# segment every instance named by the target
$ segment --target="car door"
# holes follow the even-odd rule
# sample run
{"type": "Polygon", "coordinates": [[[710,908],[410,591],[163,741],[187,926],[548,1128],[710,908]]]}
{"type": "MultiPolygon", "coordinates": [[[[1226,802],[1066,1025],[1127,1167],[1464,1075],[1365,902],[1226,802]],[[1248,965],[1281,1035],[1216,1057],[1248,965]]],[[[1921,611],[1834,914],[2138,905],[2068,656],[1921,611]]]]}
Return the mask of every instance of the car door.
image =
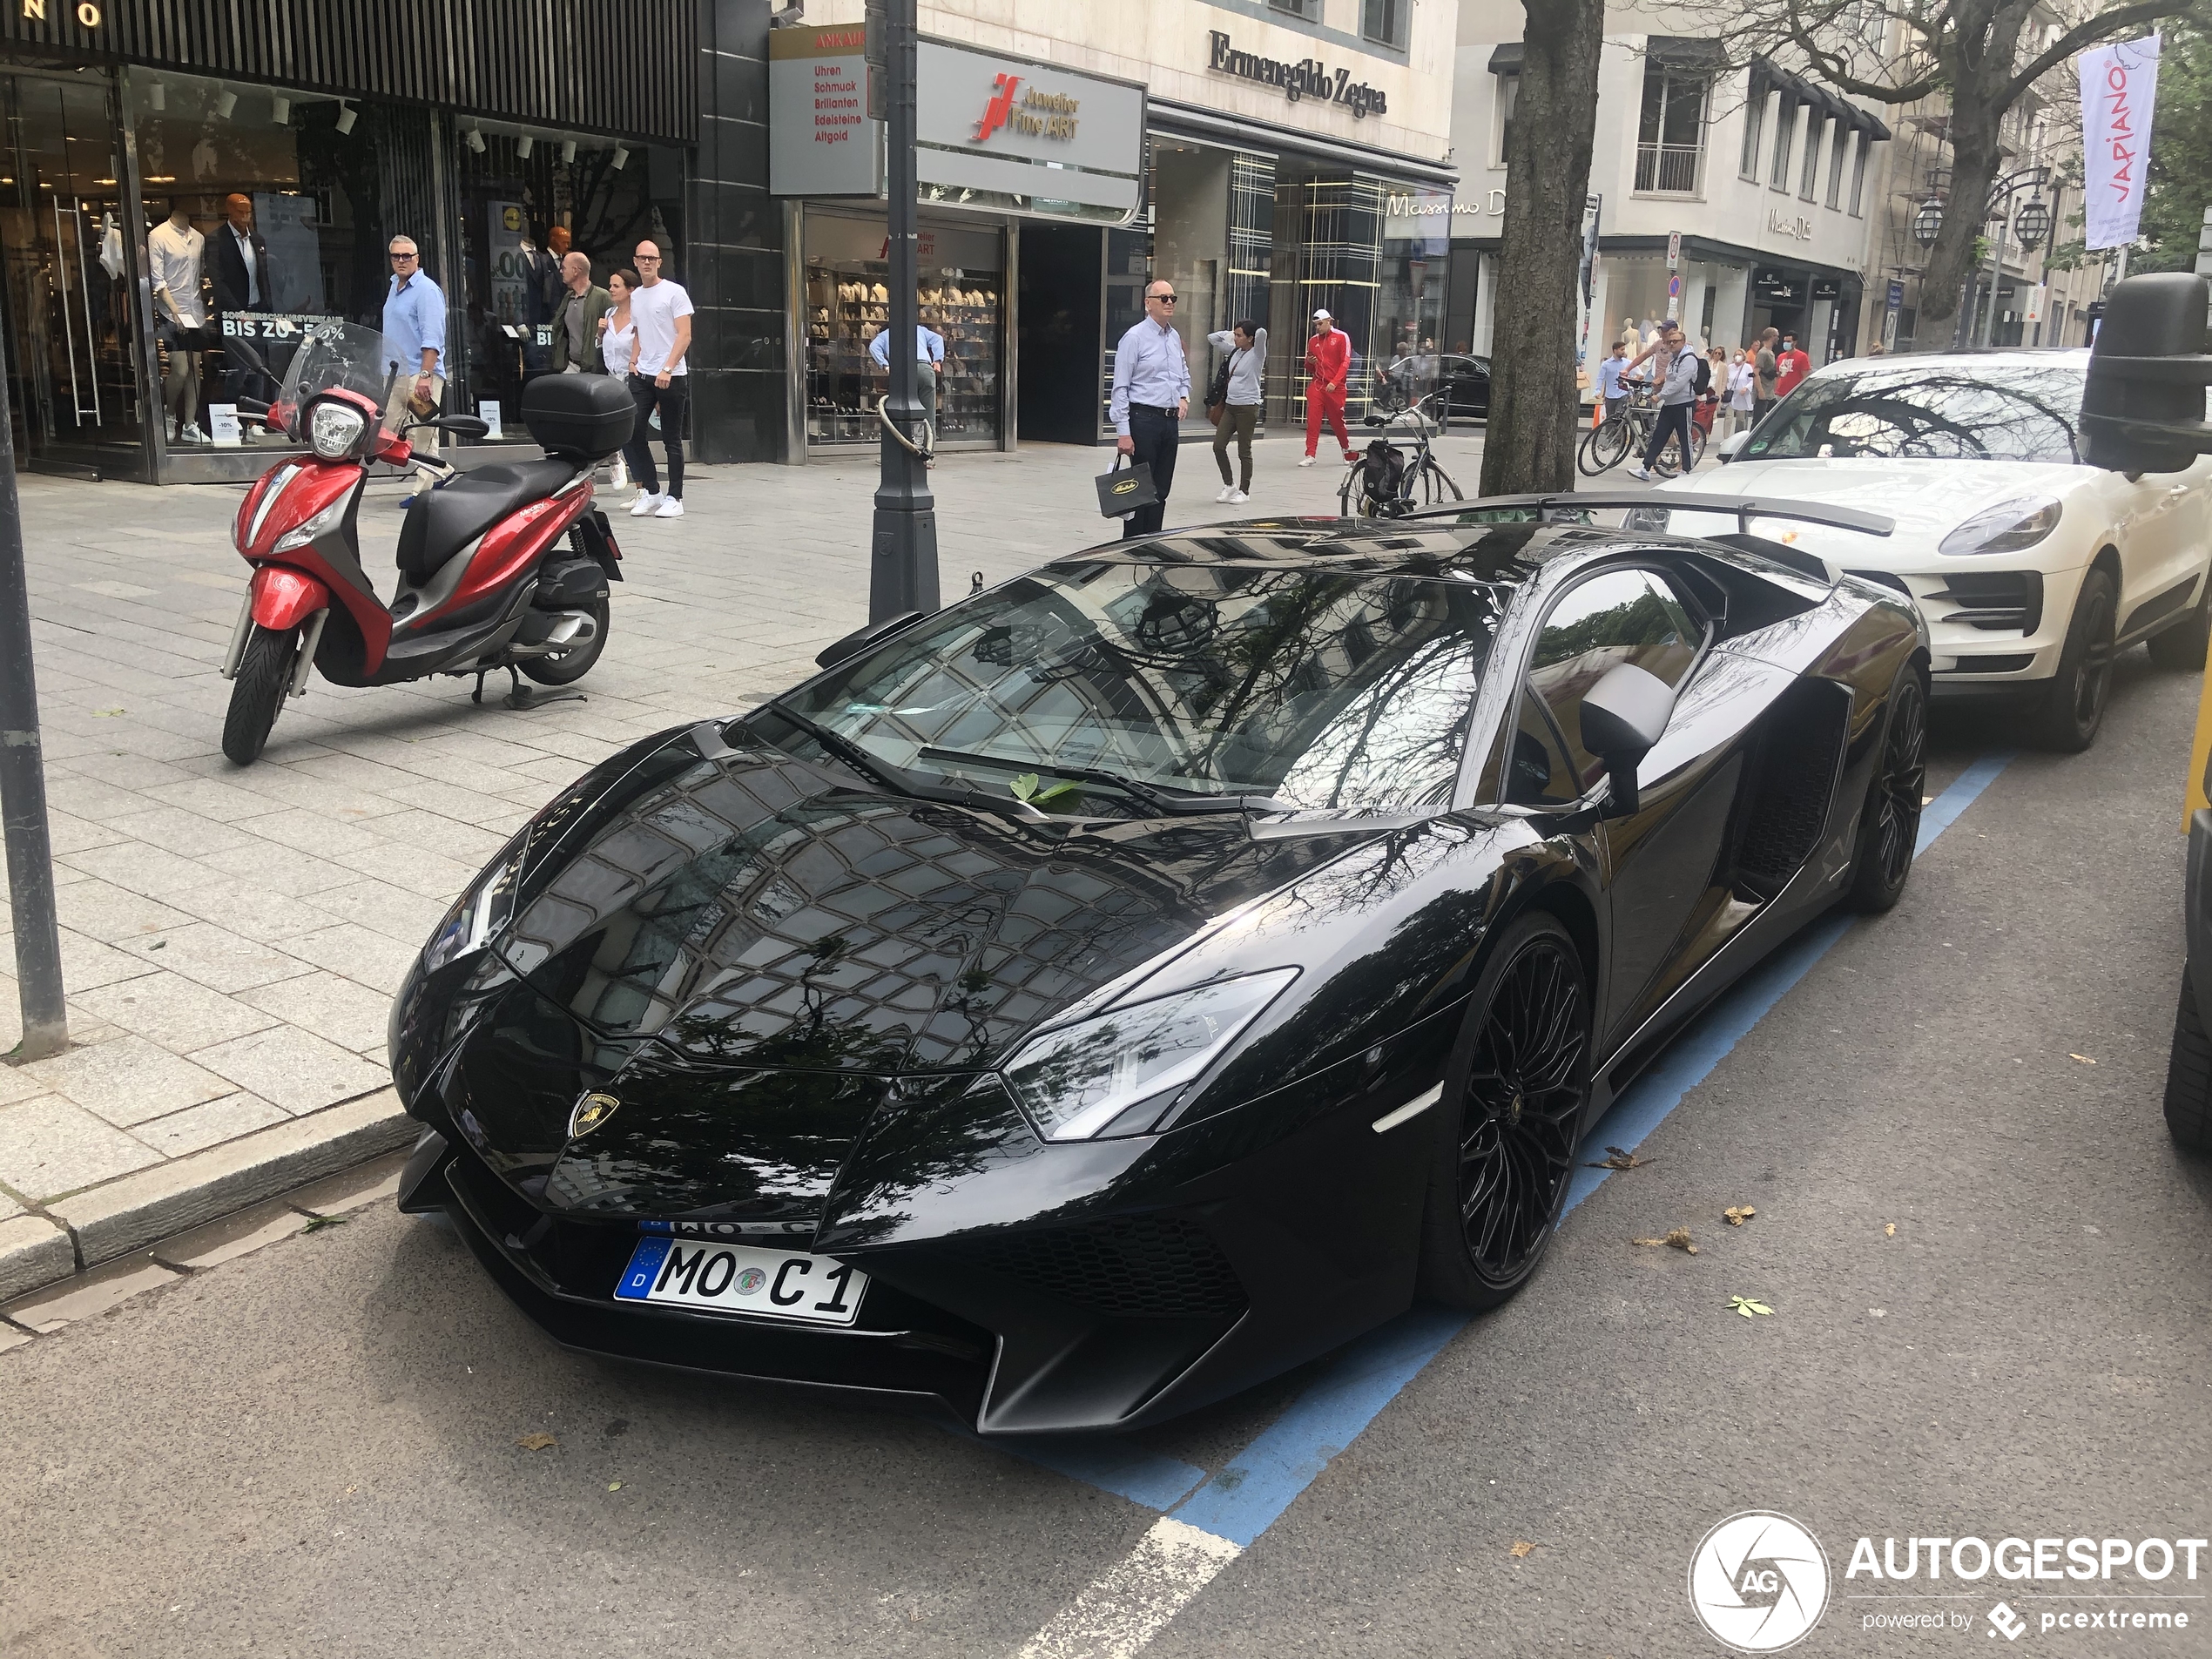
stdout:
{"type": "MultiPolygon", "coordinates": [[[[1639,810],[1600,824],[1601,878],[1608,907],[1608,971],[1598,1012],[1602,1049],[1609,1052],[1648,1012],[1647,992],[1662,981],[1683,944],[1692,916],[1714,884],[1743,771],[1739,745],[1705,747],[1698,733],[1670,720],[1669,733],[1639,769],[1639,810]]],[[[1568,772],[1568,781],[1547,786],[1554,797],[1571,787],[1586,799],[1603,779],[1603,765],[1580,743],[1581,702],[1604,673],[1620,663],[1634,663],[1682,693],[1696,673],[1705,671],[1705,620],[1661,569],[1639,565],[1608,568],[1568,588],[1554,599],[1531,650],[1522,702],[1535,701],[1554,751],[1544,765],[1568,772]]],[[[1522,745],[1519,731],[1508,776],[1533,779],[1537,744],[1522,745]]]]}

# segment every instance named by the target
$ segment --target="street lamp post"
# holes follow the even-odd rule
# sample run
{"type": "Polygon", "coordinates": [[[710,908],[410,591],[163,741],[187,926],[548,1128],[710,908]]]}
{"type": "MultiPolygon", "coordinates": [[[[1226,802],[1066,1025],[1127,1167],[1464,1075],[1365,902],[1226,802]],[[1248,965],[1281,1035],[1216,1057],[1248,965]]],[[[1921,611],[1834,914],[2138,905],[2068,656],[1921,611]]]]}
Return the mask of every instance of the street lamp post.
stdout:
{"type": "MultiPolygon", "coordinates": [[[[2040,192],[2049,181],[2049,168],[2039,165],[2023,168],[1992,181],[1983,222],[1998,221],[2000,228],[1993,240],[1987,302],[1981,307],[1978,330],[1973,307],[1962,305],[1959,311],[1959,344],[1991,342],[2007,228],[2013,218],[2012,199],[2023,188],[2040,192]]],[[[2049,210],[2038,200],[2033,200],[2022,212],[2024,219],[2032,209],[2042,209],[2036,240],[2048,229],[2049,210]]],[[[2023,251],[2031,251],[2036,243],[2023,240],[2023,251]]],[[[1967,291],[1972,295],[1975,283],[1970,275],[1967,291]]]]}
{"type": "Polygon", "coordinates": [[[889,313],[887,323],[889,400],[883,411],[880,482],[875,496],[870,568],[869,620],[877,623],[907,611],[934,611],[940,604],[934,498],[926,478],[929,438],[915,387],[919,320],[916,121],[917,0],[888,0],[884,20],[888,74],[887,129],[889,313]]]}

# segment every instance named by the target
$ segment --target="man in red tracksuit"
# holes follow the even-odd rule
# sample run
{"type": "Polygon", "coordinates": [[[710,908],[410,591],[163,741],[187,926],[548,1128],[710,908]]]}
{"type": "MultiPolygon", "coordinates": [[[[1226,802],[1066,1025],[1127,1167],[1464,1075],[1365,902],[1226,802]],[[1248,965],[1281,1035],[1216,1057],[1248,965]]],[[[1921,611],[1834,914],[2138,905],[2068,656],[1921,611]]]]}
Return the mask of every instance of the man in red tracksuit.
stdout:
{"type": "Polygon", "coordinates": [[[1300,467],[1314,466],[1320,433],[1325,417],[1333,430],[1349,465],[1354,458],[1345,421],[1345,397],[1352,347],[1348,335],[1334,327],[1330,312],[1320,308],[1313,314],[1313,330],[1304,364],[1309,375],[1306,402],[1307,427],[1305,454],[1300,467]]]}

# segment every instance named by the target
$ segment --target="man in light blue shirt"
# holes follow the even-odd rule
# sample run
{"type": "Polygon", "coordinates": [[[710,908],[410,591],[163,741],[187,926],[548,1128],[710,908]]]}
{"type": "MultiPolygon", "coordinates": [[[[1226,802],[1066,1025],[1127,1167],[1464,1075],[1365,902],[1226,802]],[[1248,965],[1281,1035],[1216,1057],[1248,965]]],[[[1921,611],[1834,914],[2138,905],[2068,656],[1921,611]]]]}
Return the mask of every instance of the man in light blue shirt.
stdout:
{"type": "Polygon", "coordinates": [[[1189,408],[1190,372],[1183,342],[1171,326],[1177,298],[1170,282],[1155,280],[1145,291],[1146,318],[1126,331],[1116,347],[1109,414],[1116,432],[1118,452],[1150,467],[1158,500],[1155,504],[1135,510],[1124,518],[1124,538],[1156,535],[1161,528],[1174,473],[1180,422],[1189,408]]]}
{"type": "Polygon", "coordinates": [[[1599,390],[1604,404],[1605,419],[1608,421],[1617,418],[1629,395],[1625,377],[1629,366],[1626,342],[1616,340],[1611,346],[1608,355],[1600,361],[1597,375],[1599,390]]]}
{"type": "MultiPolygon", "coordinates": [[[[917,323],[916,368],[915,392],[934,429],[936,420],[939,386],[945,360],[945,345],[941,335],[917,323]]],[[[875,363],[887,371],[889,330],[880,328],[870,343],[869,353],[875,363]]]]}
{"type": "MultiPolygon", "coordinates": [[[[382,327],[387,368],[391,376],[383,424],[388,430],[401,431],[409,416],[410,404],[418,416],[438,412],[446,382],[442,373],[448,308],[441,288],[421,271],[419,251],[414,239],[399,234],[388,245],[393,279],[383,307],[382,327]]],[[[437,428],[424,427],[407,435],[416,449],[435,455],[440,446],[437,428]]],[[[423,472],[417,480],[425,486],[434,480],[423,472]]]]}

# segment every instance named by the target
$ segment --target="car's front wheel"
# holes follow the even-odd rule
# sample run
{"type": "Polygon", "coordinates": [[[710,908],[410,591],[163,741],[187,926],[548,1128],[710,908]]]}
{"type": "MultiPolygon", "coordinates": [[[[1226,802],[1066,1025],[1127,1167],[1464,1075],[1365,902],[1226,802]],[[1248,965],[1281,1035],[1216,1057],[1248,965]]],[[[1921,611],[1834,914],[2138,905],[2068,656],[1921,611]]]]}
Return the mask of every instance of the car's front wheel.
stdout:
{"type": "Polygon", "coordinates": [[[2057,672],[2044,695],[2044,701],[2035,723],[2035,735],[2043,747],[2061,752],[2082,752],[2093,744],[2104,717],[2114,655],[2116,596],[2113,581],[2106,570],[2092,569],[2084,580],[2066,637],[2057,672]]]}
{"type": "Polygon", "coordinates": [[[1883,743],[1860,823],[1850,893],[1853,907],[1875,914],[1892,908],[1901,896],[1913,865],[1925,787],[1927,694],[1920,664],[1912,661],[1901,669],[1893,683],[1883,743]]]}
{"type": "Polygon", "coordinates": [[[2212,1036],[2207,1034],[2191,981],[2191,968],[2185,965],[2165,1089],[2164,1111],[2170,1135],[2177,1145],[2195,1154],[2212,1156],[2212,1036]]]}
{"type": "Polygon", "coordinates": [[[1498,942],[1478,982],[1447,1071],[1437,1148],[1426,1205],[1420,1277],[1423,1292],[1450,1305],[1478,1312],[1503,1303],[1533,1276],[1556,1229],[1570,1181],[1589,1087],[1591,1017],[1587,981],[1575,943],[1554,918],[1537,914],[1512,925],[1498,942]]]}

